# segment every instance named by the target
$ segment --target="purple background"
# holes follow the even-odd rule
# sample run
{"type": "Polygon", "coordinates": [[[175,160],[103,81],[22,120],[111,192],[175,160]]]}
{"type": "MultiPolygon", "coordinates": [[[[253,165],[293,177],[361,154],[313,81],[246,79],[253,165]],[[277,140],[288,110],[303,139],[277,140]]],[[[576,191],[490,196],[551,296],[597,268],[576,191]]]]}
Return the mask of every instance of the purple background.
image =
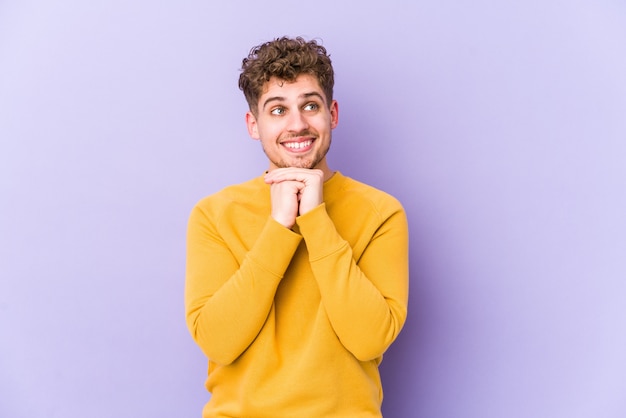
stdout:
{"type": "Polygon", "coordinates": [[[245,102],[236,85],[240,62],[251,46],[282,34],[321,38],[332,54],[336,69],[340,118],[329,160],[332,168],[393,193],[404,203],[410,220],[411,288],[407,326],[383,360],[386,418],[573,418],[626,417],[626,5],[618,0],[471,1],[450,0],[288,3],[124,0],[66,1],[3,0],[0,5],[0,416],[10,418],[55,417],[71,418],[198,417],[208,396],[203,387],[207,363],[186,330],[183,311],[184,243],[187,217],[194,202],[226,185],[259,175],[267,166],[259,145],[248,138],[244,124],[245,102]]]}

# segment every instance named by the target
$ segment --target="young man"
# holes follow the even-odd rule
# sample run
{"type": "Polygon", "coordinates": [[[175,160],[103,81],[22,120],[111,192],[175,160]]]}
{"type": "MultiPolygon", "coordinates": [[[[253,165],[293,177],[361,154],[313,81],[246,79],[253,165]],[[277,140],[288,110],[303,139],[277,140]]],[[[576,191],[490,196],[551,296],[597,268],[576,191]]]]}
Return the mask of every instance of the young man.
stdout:
{"type": "Polygon", "coordinates": [[[187,323],[193,337],[209,359],[206,387],[212,395],[203,412],[203,417],[270,418],[381,417],[382,390],[378,369],[383,354],[400,332],[407,314],[408,286],[408,232],[405,214],[399,202],[391,196],[329,169],[326,157],[338,119],[338,104],[333,98],[333,67],[324,47],[301,38],[280,38],[253,48],[243,63],[239,84],[250,106],[245,119],[250,136],[260,142],[269,160],[269,171],[247,182],[229,187],[198,202],[189,219],[185,299],[187,323]]]}

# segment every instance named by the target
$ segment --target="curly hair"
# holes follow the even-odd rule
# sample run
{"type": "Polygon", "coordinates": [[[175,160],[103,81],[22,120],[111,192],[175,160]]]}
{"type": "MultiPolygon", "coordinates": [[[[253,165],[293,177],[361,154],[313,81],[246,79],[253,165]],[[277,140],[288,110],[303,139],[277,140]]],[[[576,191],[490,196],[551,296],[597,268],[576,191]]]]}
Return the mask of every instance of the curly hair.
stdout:
{"type": "Polygon", "coordinates": [[[247,57],[243,59],[239,83],[239,87],[243,92],[251,111],[256,115],[259,98],[262,94],[264,85],[273,77],[289,82],[294,81],[301,74],[309,74],[317,78],[329,104],[333,97],[334,73],[330,57],[325,48],[319,44],[315,40],[307,41],[300,37],[293,38],[282,37],[253,47],[247,57]]]}

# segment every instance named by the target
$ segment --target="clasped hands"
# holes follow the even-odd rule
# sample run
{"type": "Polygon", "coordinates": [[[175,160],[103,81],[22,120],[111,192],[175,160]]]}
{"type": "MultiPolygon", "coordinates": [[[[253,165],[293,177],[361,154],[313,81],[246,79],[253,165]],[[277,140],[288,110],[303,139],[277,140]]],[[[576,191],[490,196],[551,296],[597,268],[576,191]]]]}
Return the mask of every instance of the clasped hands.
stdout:
{"type": "Polygon", "coordinates": [[[287,228],[291,228],[295,223],[297,216],[302,215],[306,213],[319,205],[323,202],[323,190],[324,174],[322,170],[290,167],[286,168],[279,168],[268,172],[265,176],[265,182],[270,185],[271,205],[271,217],[287,228]]]}

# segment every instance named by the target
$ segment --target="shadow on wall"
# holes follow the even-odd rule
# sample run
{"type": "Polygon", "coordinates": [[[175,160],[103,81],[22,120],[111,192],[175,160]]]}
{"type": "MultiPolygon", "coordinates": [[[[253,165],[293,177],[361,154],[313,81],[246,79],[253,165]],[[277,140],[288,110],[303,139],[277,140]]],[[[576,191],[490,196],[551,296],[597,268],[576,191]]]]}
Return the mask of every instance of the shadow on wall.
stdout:
{"type": "Polygon", "coordinates": [[[401,151],[391,145],[393,136],[403,130],[397,121],[393,121],[388,113],[382,118],[376,116],[376,108],[365,106],[366,100],[359,100],[358,90],[351,89],[348,97],[340,100],[340,122],[333,135],[333,145],[329,155],[329,164],[332,169],[337,169],[346,175],[392,194],[402,202],[408,216],[410,243],[410,281],[408,317],[402,332],[384,356],[381,366],[384,393],[383,414],[385,418],[405,418],[415,416],[426,388],[420,388],[428,379],[427,361],[432,338],[428,337],[434,324],[429,318],[435,318],[436,303],[428,288],[433,279],[427,271],[435,269],[428,264],[436,262],[428,257],[431,241],[428,237],[429,231],[417,208],[426,206],[419,202],[423,197],[423,191],[416,190],[419,186],[411,180],[416,173],[410,174],[411,165],[418,160],[417,151],[405,148],[401,151]]]}
{"type": "Polygon", "coordinates": [[[405,418],[415,416],[420,404],[420,394],[425,392],[419,387],[427,372],[423,366],[424,362],[427,357],[428,325],[427,321],[430,309],[428,302],[429,298],[420,285],[421,269],[417,262],[416,251],[411,251],[409,306],[407,320],[401,333],[385,354],[380,369],[384,393],[384,400],[382,410],[384,418],[405,418]]]}
{"type": "Polygon", "coordinates": [[[384,355],[380,368],[384,394],[382,410],[384,418],[433,417],[428,411],[434,388],[438,387],[439,373],[445,360],[447,344],[451,341],[445,317],[449,304],[446,295],[442,294],[442,274],[440,270],[441,254],[446,254],[441,249],[437,229],[428,223],[436,221],[427,218],[428,204],[423,203],[418,190],[413,190],[412,195],[399,196],[405,208],[409,223],[409,298],[407,319],[400,334],[384,355]]]}

